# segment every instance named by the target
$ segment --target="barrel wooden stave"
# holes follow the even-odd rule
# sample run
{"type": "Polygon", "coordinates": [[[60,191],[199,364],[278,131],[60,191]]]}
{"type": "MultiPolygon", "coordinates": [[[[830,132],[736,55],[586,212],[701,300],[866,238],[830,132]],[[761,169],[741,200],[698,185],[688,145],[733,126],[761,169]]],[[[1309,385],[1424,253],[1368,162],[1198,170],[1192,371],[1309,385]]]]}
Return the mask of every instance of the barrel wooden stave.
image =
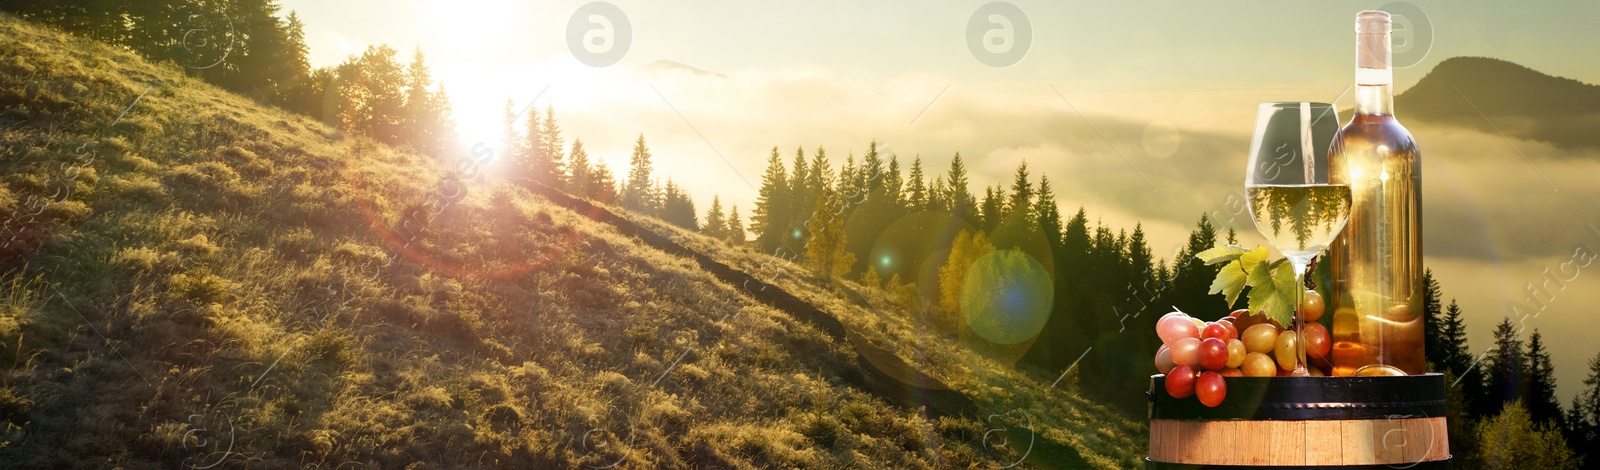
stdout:
{"type": "Polygon", "coordinates": [[[1202,465],[1280,466],[1405,465],[1420,462],[1450,459],[1445,418],[1436,417],[1374,420],[1334,420],[1278,421],[1229,420],[1214,421],[1157,419],[1151,422],[1150,459],[1161,462],[1202,465]]]}
{"type": "Polygon", "coordinates": [[[1180,468],[1323,468],[1451,468],[1444,405],[1444,381],[1437,373],[1376,382],[1371,378],[1231,378],[1229,400],[1234,400],[1235,385],[1247,393],[1246,401],[1212,409],[1167,395],[1158,375],[1152,378],[1149,465],[1150,469],[1180,468]]]}

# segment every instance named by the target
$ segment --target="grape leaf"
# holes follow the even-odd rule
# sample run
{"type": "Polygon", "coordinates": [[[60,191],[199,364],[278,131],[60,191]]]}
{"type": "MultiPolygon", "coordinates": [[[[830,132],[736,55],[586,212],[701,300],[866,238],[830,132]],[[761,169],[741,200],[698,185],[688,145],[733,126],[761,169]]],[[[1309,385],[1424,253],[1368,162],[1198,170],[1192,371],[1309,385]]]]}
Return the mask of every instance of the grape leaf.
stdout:
{"type": "Polygon", "coordinates": [[[1288,326],[1292,324],[1294,309],[1297,296],[1297,285],[1292,266],[1283,259],[1275,262],[1257,264],[1248,277],[1247,282],[1251,287],[1251,291],[1248,295],[1248,304],[1251,311],[1260,312],[1282,325],[1288,326]]]}
{"type": "Polygon", "coordinates": [[[1224,256],[1234,258],[1220,269],[1208,293],[1213,294],[1222,293],[1226,298],[1228,307],[1234,305],[1239,295],[1248,282],[1249,274],[1269,256],[1268,250],[1264,247],[1259,247],[1253,250],[1239,252],[1236,257],[1231,251],[1233,249],[1244,250],[1240,247],[1230,245],[1225,247],[1221,245],[1206,252],[1223,249],[1229,249],[1231,253],[1224,256]]]}
{"type": "Polygon", "coordinates": [[[1214,247],[1200,252],[1194,256],[1202,261],[1207,265],[1212,265],[1237,260],[1244,254],[1251,251],[1237,245],[1229,245],[1219,242],[1214,247]]]}

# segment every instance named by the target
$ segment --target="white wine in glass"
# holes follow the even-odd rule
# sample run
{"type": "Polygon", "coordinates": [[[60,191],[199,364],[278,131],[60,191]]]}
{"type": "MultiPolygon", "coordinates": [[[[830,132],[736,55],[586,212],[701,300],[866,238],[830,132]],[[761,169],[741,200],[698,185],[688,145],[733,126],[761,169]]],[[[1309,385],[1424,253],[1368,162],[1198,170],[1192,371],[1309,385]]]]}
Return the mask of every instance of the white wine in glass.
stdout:
{"type": "Polygon", "coordinates": [[[1252,215],[1258,229],[1272,245],[1287,257],[1313,257],[1328,248],[1347,222],[1351,205],[1351,189],[1349,185],[1322,184],[1300,184],[1296,185],[1247,185],[1247,198],[1252,201],[1252,215]]]}
{"type": "Polygon", "coordinates": [[[1308,377],[1304,336],[1304,322],[1299,308],[1303,294],[1304,275],[1311,260],[1329,246],[1344,228],[1350,214],[1352,193],[1349,185],[1329,183],[1327,149],[1338,128],[1337,114],[1330,103],[1277,102],[1261,104],[1251,146],[1246,179],[1247,201],[1258,231],[1291,262],[1296,280],[1293,327],[1296,347],[1296,361],[1291,375],[1308,377]]]}

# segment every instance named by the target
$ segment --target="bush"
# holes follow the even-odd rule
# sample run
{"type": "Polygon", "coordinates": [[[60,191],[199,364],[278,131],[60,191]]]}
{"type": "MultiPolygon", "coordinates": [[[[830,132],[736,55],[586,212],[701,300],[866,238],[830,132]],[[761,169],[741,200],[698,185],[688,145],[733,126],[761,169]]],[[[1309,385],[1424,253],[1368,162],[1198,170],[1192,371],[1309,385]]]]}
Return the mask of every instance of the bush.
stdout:
{"type": "Polygon", "coordinates": [[[1567,445],[1560,430],[1551,423],[1534,424],[1525,406],[1518,400],[1506,405],[1498,415],[1481,420],[1477,427],[1478,446],[1480,462],[1463,462],[1463,468],[1509,469],[1518,468],[1576,468],[1581,461],[1567,445]]]}

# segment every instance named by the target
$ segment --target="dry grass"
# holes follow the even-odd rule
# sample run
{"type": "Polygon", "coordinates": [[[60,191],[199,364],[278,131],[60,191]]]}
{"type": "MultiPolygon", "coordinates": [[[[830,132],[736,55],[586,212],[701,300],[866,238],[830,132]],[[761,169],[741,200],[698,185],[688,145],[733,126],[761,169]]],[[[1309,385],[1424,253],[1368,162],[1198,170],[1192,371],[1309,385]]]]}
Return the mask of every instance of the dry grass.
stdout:
{"type": "MultiPolygon", "coordinates": [[[[845,384],[842,375],[860,373],[851,347],[782,312],[762,306],[683,259],[650,249],[606,226],[495,180],[468,182],[470,196],[431,219],[427,230],[386,267],[373,269],[404,242],[394,234],[444,175],[442,162],[340,134],[309,119],[268,109],[111,48],[0,17],[0,175],[0,216],[15,221],[28,196],[47,197],[64,181],[74,192],[26,222],[26,237],[0,260],[0,463],[46,467],[304,466],[591,468],[723,467],[728,468],[986,467],[1009,464],[1026,450],[981,439],[1000,422],[964,417],[930,418],[845,384]],[[79,148],[94,149],[94,158],[69,179],[62,169],[81,158],[79,148]],[[139,102],[115,126],[110,124],[142,92],[139,102]],[[725,314],[748,304],[755,306],[728,320],[725,314]]],[[[1039,437],[1070,445],[1098,467],[1134,466],[1142,427],[943,340],[921,337],[904,318],[872,314],[802,280],[785,276],[781,283],[995,411],[1015,430],[1027,412],[1039,437]]],[[[748,270],[764,257],[679,233],[676,237],[748,270]]]]}

